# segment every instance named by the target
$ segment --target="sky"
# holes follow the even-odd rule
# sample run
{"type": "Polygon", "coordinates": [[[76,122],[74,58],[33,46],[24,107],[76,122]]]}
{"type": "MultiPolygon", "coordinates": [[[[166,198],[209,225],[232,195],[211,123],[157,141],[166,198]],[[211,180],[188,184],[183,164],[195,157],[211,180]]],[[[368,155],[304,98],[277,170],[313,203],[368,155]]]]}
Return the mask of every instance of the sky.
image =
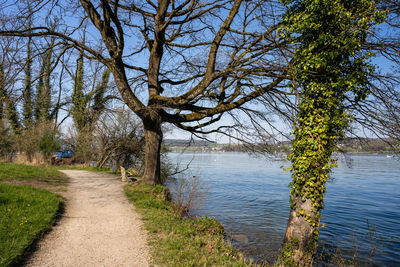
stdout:
{"type": "MultiPolygon", "coordinates": [[[[173,126],[172,130],[165,132],[165,138],[186,139],[190,138],[191,134],[187,132],[180,130],[173,126]]],[[[389,62],[382,58],[376,58],[373,62],[378,68],[385,72],[390,69],[389,62]]],[[[225,136],[218,134],[210,135],[210,139],[214,140],[221,143],[225,143],[229,142],[229,138],[225,136]]],[[[139,65],[145,68],[147,67],[146,53],[144,53],[139,57],[134,58],[139,65]]],[[[90,41],[91,35],[95,38],[98,34],[97,30],[89,27],[87,32],[88,32],[87,40],[90,41]]],[[[126,41],[128,43],[132,46],[138,45],[137,41],[132,34],[131,37],[128,37],[126,41]]],[[[276,119],[276,123],[277,127],[283,129],[287,126],[284,123],[278,119],[276,119]]],[[[72,26],[78,22],[72,18],[67,19],[63,19],[66,21],[72,26]]],[[[214,125],[217,126],[224,124],[229,121],[227,119],[222,119],[224,120],[214,125]]],[[[67,119],[64,125],[68,125],[72,123],[71,119],[67,119]]],[[[9,4],[15,1],[3,1],[3,3],[9,4]]],[[[382,31],[385,31],[385,27],[382,25],[382,31]]],[[[68,88],[71,85],[65,84],[68,88]]],[[[144,102],[147,102],[146,98],[144,98],[144,102]]],[[[243,117],[243,121],[247,119],[243,117]]],[[[10,9],[14,7],[9,6],[10,9]]],[[[79,36],[76,33],[75,36],[79,36]]],[[[290,129],[285,129],[285,131],[288,130],[290,129]]]]}

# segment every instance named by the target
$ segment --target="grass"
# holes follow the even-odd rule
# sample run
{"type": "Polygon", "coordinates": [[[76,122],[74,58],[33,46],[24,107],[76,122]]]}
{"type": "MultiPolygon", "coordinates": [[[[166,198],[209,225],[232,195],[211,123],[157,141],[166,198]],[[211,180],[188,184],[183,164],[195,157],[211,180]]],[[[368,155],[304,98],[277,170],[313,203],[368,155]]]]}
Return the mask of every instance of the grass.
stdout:
{"type": "MultiPolygon", "coordinates": [[[[60,196],[46,190],[24,185],[12,185],[0,182],[0,266],[19,266],[31,249],[35,243],[54,223],[63,205],[63,201],[60,196]]],[[[51,167],[25,165],[10,163],[0,163],[0,181],[22,181],[28,184],[47,185],[51,186],[58,185],[65,185],[68,181],[66,176],[55,169],[51,167]]]]}
{"type": "Polygon", "coordinates": [[[146,229],[150,233],[149,243],[151,247],[154,263],[160,266],[248,266],[243,257],[234,250],[231,245],[224,242],[224,230],[222,225],[215,220],[210,218],[188,219],[175,214],[172,204],[165,200],[165,188],[160,185],[154,187],[138,183],[125,186],[125,192],[129,199],[141,214],[146,229]]]}
{"type": "Polygon", "coordinates": [[[11,163],[0,162],[0,181],[5,180],[14,180],[37,181],[47,183],[51,185],[59,185],[66,184],[68,180],[66,176],[58,171],[58,169],[54,167],[36,166],[30,165],[26,165],[11,163]]]}
{"type": "Polygon", "coordinates": [[[16,265],[24,258],[24,254],[28,248],[30,248],[55,221],[56,217],[62,206],[62,201],[61,197],[42,189],[38,189],[30,186],[17,186],[0,183],[0,266],[12,266],[16,265]]]}

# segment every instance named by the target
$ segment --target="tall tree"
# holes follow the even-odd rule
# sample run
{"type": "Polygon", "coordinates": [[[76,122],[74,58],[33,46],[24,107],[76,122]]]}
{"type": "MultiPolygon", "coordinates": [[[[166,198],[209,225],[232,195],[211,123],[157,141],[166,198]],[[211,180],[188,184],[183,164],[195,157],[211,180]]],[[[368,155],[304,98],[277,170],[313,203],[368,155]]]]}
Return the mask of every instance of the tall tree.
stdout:
{"type": "MultiPolygon", "coordinates": [[[[160,182],[160,152],[163,133],[161,125],[166,122],[190,132],[201,133],[233,109],[249,111],[245,104],[263,95],[269,98],[290,94],[285,88],[276,86],[282,84],[286,77],[286,68],[287,62],[282,56],[282,41],[276,33],[278,21],[272,10],[274,6],[269,0],[245,1],[241,0],[231,1],[220,0],[209,2],[194,0],[175,1],[165,0],[136,3],[129,1],[111,1],[103,0],[96,2],[81,0],[80,7],[69,13],[85,19],[75,27],[69,26],[55,30],[45,26],[45,21],[40,21],[31,27],[20,30],[10,28],[0,32],[1,35],[33,36],[54,36],[84,51],[87,57],[98,59],[110,69],[122,99],[141,119],[145,130],[146,146],[146,154],[144,180],[151,184],[160,182]],[[81,28],[82,23],[88,23],[91,33],[98,33],[97,40],[88,40],[84,44],[77,33],[81,28]],[[101,40],[103,47],[93,46],[101,40]]],[[[54,1],[47,1],[49,13],[48,18],[55,16],[55,9],[50,8],[54,1]]],[[[42,12],[47,8],[44,4],[42,12]]]]}
{"type": "MultiPolygon", "coordinates": [[[[74,122],[77,135],[76,153],[82,162],[87,162],[93,154],[91,150],[93,131],[97,121],[104,110],[105,110],[107,102],[114,97],[110,95],[105,95],[106,91],[109,86],[110,71],[107,67],[103,72],[101,80],[94,87],[90,92],[85,92],[84,79],[84,58],[81,52],[77,60],[77,65],[74,78],[74,85],[72,97],[72,105],[71,112],[74,122]]],[[[94,85],[98,81],[93,81],[94,85]]]]}
{"type": "Polygon", "coordinates": [[[8,121],[13,132],[16,134],[20,133],[21,127],[16,105],[16,101],[7,90],[6,83],[6,77],[4,67],[4,59],[0,63],[0,115],[0,119],[4,119],[8,121]]]}
{"type": "Polygon", "coordinates": [[[32,103],[33,105],[32,96],[32,61],[31,42],[31,38],[28,38],[27,46],[25,70],[24,86],[23,93],[23,118],[24,126],[28,128],[32,126],[33,118],[33,108],[32,103]]]}
{"type": "Polygon", "coordinates": [[[8,95],[6,95],[5,104],[6,104],[5,113],[7,119],[14,134],[19,134],[21,130],[22,125],[21,127],[19,116],[17,110],[16,104],[17,100],[12,97],[8,95]]]}
{"type": "Polygon", "coordinates": [[[37,85],[36,89],[35,110],[35,118],[37,122],[46,122],[51,120],[52,115],[51,94],[51,76],[53,67],[52,64],[53,51],[54,47],[54,43],[55,39],[53,37],[50,44],[47,47],[45,52],[42,56],[41,61],[41,67],[37,85]]]}
{"type": "Polygon", "coordinates": [[[15,84],[21,71],[21,63],[19,60],[20,47],[20,43],[17,39],[11,38],[0,38],[0,109],[0,119],[1,119],[9,123],[11,129],[14,133],[18,133],[21,128],[19,117],[17,111],[17,102],[18,94],[16,89],[15,91],[15,84]]]}
{"type": "Polygon", "coordinates": [[[297,119],[295,123],[293,148],[290,156],[292,176],[291,188],[291,209],[285,237],[282,258],[286,264],[298,266],[311,266],[318,239],[320,219],[324,196],[326,191],[325,184],[332,169],[335,165],[332,154],[336,147],[337,141],[344,136],[344,132],[351,121],[351,115],[346,108],[349,100],[356,103],[365,99],[369,91],[367,79],[374,69],[368,62],[370,54],[361,48],[366,41],[367,33],[373,25],[383,20],[383,14],[376,9],[375,1],[367,0],[348,1],[344,0],[285,0],[284,2],[288,9],[282,29],[282,34],[296,44],[294,56],[294,67],[292,71],[295,81],[292,86],[299,94],[299,105],[297,119]]]}
{"type": "Polygon", "coordinates": [[[84,115],[86,108],[87,104],[85,100],[84,89],[84,63],[83,54],[80,54],[77,60],[76,69],[74,80],[74,85],[72,95],[72,115],[74,120],[75,126],[79,134],[79,132],[84,129],[85,123],[85,115],[84,115]]]}
{"type": "Polygon", "coordinates": [[[4,114],[5,100],[6,96],[5,81],[3,64],[4,63],[0,62],[0,123],[3,123],[3,119],[5,118],[4,114]]]}
{"type": "Polygon", "coordinates": [[[6,96],[7,92],[6,91],[5,80],[4,73],[3,62],[0,62],[0,123],[3,123],[3,121],[5,118],[4,112],[6,96]]]}

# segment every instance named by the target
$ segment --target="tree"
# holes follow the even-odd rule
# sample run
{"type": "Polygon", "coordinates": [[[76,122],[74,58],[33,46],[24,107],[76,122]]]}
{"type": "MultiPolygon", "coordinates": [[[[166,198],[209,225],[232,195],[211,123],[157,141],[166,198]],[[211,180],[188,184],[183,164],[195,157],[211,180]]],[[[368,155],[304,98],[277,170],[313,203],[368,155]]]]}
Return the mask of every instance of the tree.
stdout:
{"type": "Polygon", "coordinates": [[[53,116],[54,112],[52,112],[51,95],[51,75],[53,68],[52,63],[53,52],[55,39],[53,37],[50,44],[48,45],[44,54],[41,58],[41,67],[37,86],[35,104],[35,118],[36,122],[47,122],[51,120],[53,116]]]}
{"type": "Polygon", "coordinates": [[[0,66],[0,120],[2,124],[5,117],[4,114],[4,109],[6,96],[5,83],[4,78],[4,74],[3,65],[1,61],[0,66]]]}
{"type": "MultiPolygon", "coordinates": [[[[19,151],[24,153],[30,162],[33,158],[34,154],[38,151],[38,138],[37,134],[41,134],[43,128],[56,130],[57,124],[54,119],[60,107],[60,93],[57,106],[53,107],[52,101],[52,87],[54,87],[54,81],[57,76],[53,71],[56,67],[62,54],[65,50],[57,50],[58,46],[62,47],[62,43],[56,43],[54,38],[40,39],[28,38],[24,39],[11,37],[6,37],[2,36],[0,39],[0,111],[0,117],[3,123],[4,128],[12,130],[13,134],[10,136],[19,149],[19,151]]],[[[7,11],[0,8],[2,14],[0,22],[3,28],[6,24],[11,23],[16,27],[23,25],[30,27],[34,18],[31,11],[33,10],[31,2],[26,2],[29,15],[25,17],[20,17],[13,20],[15,14],[10,15],[3,13],[7,11]]],[[[53,21],[52,27],[56,24],[53,21]]]]}
{"type": "Polygon", "coordinates": [[[114,162],[127,169],[133,167],[137,169],[137,165],[141,165],[144,157],[144,138],[143,129],[138,119],[129,111],[121,109],[101,115],[103,116],[98,122],[93,132],[95,152],[97,159],[97,167],[102,167],[108,162],[114,162]]]}
{"type": "MultiPolygon", "coordinates": [[[[21,126],[18,115],[17,111],[16,102],[15,96],[12,95],[12,90],[10,90],[11,84],[10,79],[14,78],[13,76],[14,74],[12,69],[11,71],[11,64],[14,63],[15,58],[10,52],[3,47],[3,54],[1,55],[0,62],[0,118],[2,121],[4,120],[8,121],[12,130],[14,134],[18,134],[21,130],[21,126]]],[[[16,72],[18,73],[18,69],[16,72]]]]}
{"type": "Polygon", "coordinates": [[[277,18],[271,10],[275,6],[269,1],[222,1],[204,2],[196,0],[177,1],[161,0],[157,2],[147,1],[139,4],[126,1],[109,1],[103,0],[96,3],[86,0],[81,0],[76,9],[70,10],[57,1],[42,1],[41,12],[47,12],[47,18],[59,17],[67,14],[55,14],[61,10],[82,19],[77,25],[64,27],[60,24],[55,30],[47,26],[45,21],[40,21],[35,25],[18,29],[10,27],[0,32],[1,35],[41,37],[50,36],[63,39],[66,45],[73,46],[85,52],[85,57],[97,59],[109,68],[122,99],[141,119],[145,130],[146,152],[144,179],[151,184],[160,182],[160,153],[162,138],[162,123],[170,123],[189,132],[202,133],[206,127],[220,120],[225,114],[234,109],[246,109],[246,104],[263,95],[267,97],[289,94],[282,86],[285,79],[287,62],[282,56],[282,41],[276,33],[277,25],[277,18]],[[86,24],[93,37],[83,42],[83,34],[78,34],[81,25],[86,24]]]}
{"type": "Polygon", "coordinates": [[[352,104],[359,112],[354,119],[358,124],[386,142],[394,148],[400,141],[400,65],[400,1],[396,0],[381,0],[377,2],[377,7],[386,14],[386,18],[383,24],[371,33],[364,48],[374,52],[375,58],[379,58],[379,63],[377,66],[377,71],[371,76],[369,81],[371,89],[369,98],[360,105],[352,104]]]}
{"type": "Polygon", "coordinates": [[[325,191],[325,184],[332,169],[335,165],[332,154],[336,147],[337,141],[342,138],[351,121],[351,114],[346,107],[350,101],[356,103],[366,99],[369,92],[368,79],[374,68],[367,62],[371,55],[361,47],[366,43],[367,33],[376,23],[380,23],[383,19],[383,13],[376,10],[375,1],[363,0],[356,1],[336,0],[321,1],[311,0],[288,0],[284,2],[288,9],[282,29],[282,35],[295,43],[294,67],[291,71],[295,81],[292,86],[299,96],[299,104],[297,118],[295,122],[293,147],[290,156],[292,177],[291,188],[291,209],[283,247],[282,258],[287,264],[299,266],[311,266],[318,239],[320,219],[325,191]]]}
{"type": "Polygon", "coordinates": [[[29,38],[27,44],[27,58],[25,68],[25,75],[24,84],[25,86],[23,90],[23,118],[24,126],[27,127],[31,127],[33,122],[33,108],[32,93],[33,95],[32,88],[32,59],[31,42],[31,38],[29,38]]]}
{"type": "Polygon", "coordinates": [[[2,121],[4,120],[0,120],[0,159],[5,160],[11,160],[14,155],[15,151],[15,141],[12,134],[2,121]]]}
{"type": "Polygon", "coordinates": [[[54,131],[54,130],[51,124],[44,124],[44,122],[38,130],[40,138],[37,141],[37,146],[40,150],[42,153],[44,160],[49,163],[51,158],[52,153],[60,149],[61,145],[60,137],[58,132],[54,131]]]}
{"type": "MultiPolygon", "coordinates": [[[[74,77],[74,86],[72,96],[72,105],[71,112],[76,130],[77,135],[76,154],[79,159],[84,162],[88,162],[92,154],[91,147],[94,128],[99,118],[105,109],[108,101],[114,98],[113,96],[109,95],[105,96],[106,91],[109,86],[110,72],[109,68],[104,70],[101,79],[90,92],[85,93],[84,78],[84,58],[81,52],[77,60],[75,76],[74,77]]],[[[96,83],[96,79],[92,79],[94,84],[96,83]]]]}
{"type": "Polygon", "coordinates": [[[7,92],[6,76],[5,74],[3,62],[0,62],[0,92],[1,116],[8,120],[9,123],[12,130],[15,134],[19,133],[21,129],[19,118],[17,111],[16,104],[16,100],[11,96],[9,92],[7,92]]]}

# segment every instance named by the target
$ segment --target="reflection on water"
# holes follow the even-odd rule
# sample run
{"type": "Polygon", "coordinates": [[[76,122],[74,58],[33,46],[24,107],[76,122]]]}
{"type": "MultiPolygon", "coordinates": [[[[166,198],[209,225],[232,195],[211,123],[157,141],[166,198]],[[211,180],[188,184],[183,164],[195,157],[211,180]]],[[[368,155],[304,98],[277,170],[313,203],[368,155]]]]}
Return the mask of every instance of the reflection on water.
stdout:
{"type": "MultiPolygon", "coordinates": [[[[190,169],[193,175],[198,175],[209,189],[206,201],[195,213],[216,218],[223,224],[228,235],[232,237],[233,244],[245,254],[257,260],[273,261],[279,251],[283,238],[289,212],[289,189],[290,175],[282,170],[288,163],[252,157],[244,153],[169,153],[172,162],[177,162],[185,166],[192,159],[190,169]]],[[[340,248],[344,257],[352,257],[355,246],[358,246],[358,254],[364,264],[375,265],[400,266],[400,163],[395,159],[384,156],[350,155],[351,167],[343,160],[339,160],[339,167],[334,171],[331,181],[328,183],[322,222],[327,226],[320,231],[320,242],[328,249],[340,248]],[[369,254],[374,247],[380,249],[371,256],[369,254]]]]}

